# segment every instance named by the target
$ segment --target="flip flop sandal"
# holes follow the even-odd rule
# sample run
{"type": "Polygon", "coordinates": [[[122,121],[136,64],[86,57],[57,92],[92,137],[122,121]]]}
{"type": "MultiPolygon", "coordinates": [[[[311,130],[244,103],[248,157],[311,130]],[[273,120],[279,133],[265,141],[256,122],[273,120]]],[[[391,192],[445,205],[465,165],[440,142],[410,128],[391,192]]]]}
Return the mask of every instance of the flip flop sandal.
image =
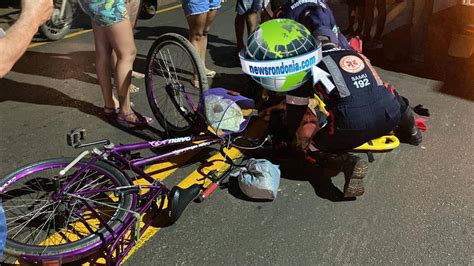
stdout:
{"type": "Polygon", "coordinates": [[[143,79],[145,78],[145,74],[135,71],[132,71],[132,78],[139,79],[143,79]]]}
{"type": "Polygon", "coordinates": [[[117,119],[117,117],[118,109],[114,108],[112,108],[104,106],[102,115],[105,119],[109,121],[113,121],[113,120],[117,119]]]}
{"type": "Polygon", "coordinates": [[[217,74],[216,71],[207,69],[206,72],[206,76],[210,78],[216,77],[214,76],[217,74]]]}
{"type": "Polygon", "coordinates": [[[129,87],[129,92],[131,93],[135,93],[139,92],[140,88],[135,85],[131,83],[129,87]]]}
{"type": "Polygon", "coordinates": [[[150,126],[153,121],[153,119],[142,115],[132,109],[133,112],[130,113],[125,115],[119,114],[117,116],[117,120],[118,124],[124,127],[129,128],[150,126]],[[136,116],[136,120],[133,121],[126,119],[132,116],[136,116]]]}

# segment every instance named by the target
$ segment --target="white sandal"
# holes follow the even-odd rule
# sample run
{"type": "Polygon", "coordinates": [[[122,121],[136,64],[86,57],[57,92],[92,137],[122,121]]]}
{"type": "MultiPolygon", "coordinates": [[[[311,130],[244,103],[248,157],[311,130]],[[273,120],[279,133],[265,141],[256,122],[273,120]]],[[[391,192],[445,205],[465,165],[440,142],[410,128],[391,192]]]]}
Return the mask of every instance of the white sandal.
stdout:
{"type": "Polygon", "coordinates": [[[139,79],[143,79],[145,78],[145,74],[135,71],[132,71],[132,78],[139,79]]]}
{"type": "Polygon", "coordinates": [[[131,83],[129,87],[129,92],[131,93],[135,93],[139,92],[140,88],[135,85],[131,83]]]}

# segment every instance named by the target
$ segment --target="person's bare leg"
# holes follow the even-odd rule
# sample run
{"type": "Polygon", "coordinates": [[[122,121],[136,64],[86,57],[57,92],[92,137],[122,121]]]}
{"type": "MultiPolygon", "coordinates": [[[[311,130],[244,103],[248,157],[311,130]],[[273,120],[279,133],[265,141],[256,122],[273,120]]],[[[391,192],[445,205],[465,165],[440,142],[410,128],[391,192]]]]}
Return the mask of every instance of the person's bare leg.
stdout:
{"type": "Polygon", "coordinates": [[[355,35],[361,35],[363,34],[365,15],[365,6],[362,4],[358,3],[356,8],[357,18],[357,28],[355,32],[355,35]]]}
{"type": "Polygon", "coordinates": [[[108,40],[107,40],[105,32],[106,28],[101,27],[94,22],[92,22],[94,36],[96,55],[96,68],[97,76],[102,93],[104,101],[105,112],[110,112],[110,110],[115,110],[116,106],[113,99],[111,79],[111,68],[110,63],[112,52],[112,48],[108,40]]]}
{"type": "Polygon", "coordinates": [[[117,62],[115,70],[115,83],[117,90],[120,106],[120,114],[124,115],[128,115],[132,113],[131,107],[130,106],[129,87],[131,80],[132,69],[136,54],[136,49],[131,24],[129,20],[125,20],[108,27],[106,31],[106,36],[117,56],[117,62]]]}
{"type": "MultiPolygon", "coordinates": [[[[140,0],[127,0],[126,6],[127,12],[129,15],[129,19],[132,24],[132,28],[134,28],[136,24],[139,10],[140,6],[140,0]]],[[[113,69],[115,69],[115,67],[117,63],[117,57],[115,53],[113,51],[111,63],[113,69]]],[[[132,73],[132,77],[137,78],[143,78],[143,74],[138,72],[133,71],[132,73]]]]}
{"type": "Polygon", "coordinates": [[[386,8],[386,0],[377,0],[376,4],[377,10],[378,15],[377,16],[376,30],[375,39],[380,40],[382,36],[384,29],[385,26],[387,13],[386,8]]]}
{"type": "Polygon", "coordinates": [[[203,36],[204,29],[206,24],[206,21],[207,13],[203,13],[201,14],[186,16],[189,27],[189,35],[188,37],[191,43],[195,48],[202,60],[202,46],[201,44],[204,39],[203,36]]]}
{"type": "Polygon", "coordinates": [[[255,12],[249,12],[251,11],[247,12],[246,18],[247,36],[249,36],[256,30],[257,26],[257,13],[255,12]]]}
{"type": "Polygon", "coordinates": [[[267,11],[263,10],[260,13],[260,23],[263,23],[271,19],[272,18],[268,13],[267,11]]]}
{"type": "Polygon", "coordinates": [[[356,5],[354,2],[350,1],[348,1],[348,20],[349,24],[347,28],[348,29],[343,30],[343,34],[348,35],[352,34],[356,16],[356,5]]]}
{"type": "Polygon", "coordinates": [[[243,41],[245,18],[245,14],[243,15],[239,15],[237,12],[234,22],[235,33],[237,45],[237,52],[244,48],[244,41],[243,41]]]}
{"type": "Polygon", "coordinates": [[[137,21],[138,14],[140,6],[140,0],[127,0],[126,8],[129,15],[129,19],[132,25],[132,28],[135,28],[137,21]]]}
{"type": "Polygon", "coordinates": [[[372,26],[373,21],[374,17],[375,0],[365,0],[365,15],[364,26],[363,39],[368,40],[370,39],[372,26]]]}
{"type": "MultiPolygon", "coordinates": [[[[194,47],[198,53],[202,61],[203,55],[204,54],[205,56],[205,51],[202,51],[202,47],[201,43],[203,40],[204,29],[206,24],[206,21],[207,13],[203,13],[201,14],[186,16],[189,27],[189,35],[188,37],[191,43],[194,47]]],[[[198,86],[198,80],[197,75],[194,75],[194,77],[192,83],[194,86],[198,86]]],[[[203,63],[204,65],[204,60],[203,63]]]]}
{"type": "MultiPolygon", "coordinates": [[[[201,43],[202,47],[202,58],[204,66],[206,66],[205,61],[205,59],[207,48],[208,37],[208,33],[210,29],[211,25],[215,19],[215,18],[217,14],[217,9],[213,9],[215,10],[210,10],[207,14],[205,26],[203,33],[203,39],[201,43]]],[[[206,67],[206,73],[208,73],[213,70],[210,70],[206,67]]]]}

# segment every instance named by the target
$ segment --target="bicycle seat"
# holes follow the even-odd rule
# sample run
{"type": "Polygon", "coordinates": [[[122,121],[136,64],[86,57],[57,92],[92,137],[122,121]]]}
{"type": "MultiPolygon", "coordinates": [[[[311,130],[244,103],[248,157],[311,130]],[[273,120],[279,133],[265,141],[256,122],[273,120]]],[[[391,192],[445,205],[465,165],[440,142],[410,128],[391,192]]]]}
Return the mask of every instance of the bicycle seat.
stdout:
{"type": "Polygon", "coordinates": [[[175,186],[172,189],[169,198],[169,214],[170,222],[173,223],[179,218],[189,203],[193,200],[199,195],[201,188],[198,184],[193,184],[193,185],[185,189],[175,186]]]}
{"type": "Polygon", "coordinates": [[[213,133],[219,136],[225,136],[234,133],[238,133],[244,131],[250,121],[250,117],[254,114],[255,108],[254,100],[245,97],[235,92],[227,90],[223,88],[212,88],[204,91],[203,96],[198,109],[199,114],[204,117],[206,122],[213,133]]]}

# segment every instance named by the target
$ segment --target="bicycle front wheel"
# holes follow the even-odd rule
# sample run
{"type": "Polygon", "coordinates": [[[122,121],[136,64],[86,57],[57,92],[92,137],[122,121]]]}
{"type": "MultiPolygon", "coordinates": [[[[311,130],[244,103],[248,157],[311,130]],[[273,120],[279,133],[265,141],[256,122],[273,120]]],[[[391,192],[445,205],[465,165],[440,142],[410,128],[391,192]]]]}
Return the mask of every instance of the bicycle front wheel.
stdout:
{"type": "Polygon", "coordinates": [[[39,32],[45,37],[50,40],[54,41],[62,39],[70,30],[72,25],[74,9],[70,1],[71,0],[64,0],[60,1],[58,0],[54,0],[54,6],[52,16],[45,23],[39,27],[39,32]],[[62,1],[66,1],[65,8],[63,17],[61,15],[61,7],[62,1]]]}
{"type": "Polygon", "coordinates": [[[111,192],[115,187],[126,186],[130,185],[126,177],[118,170],[103,162],[98,162],[88,165],[87,161],[80,161],[69,171],[67,176],[58,177],[59,171],[65,168],[73,159],[59,158],[39,162],[25,166],[4,177],[0,181],[0,191],[7,224],[7,242],[4,250],[6,254],[34,261],[53,256],[64,262],[70,262],[88,255],[100,248],[105,242],[109,241],[112,235],[109,230],[117,230],[127,218],[128,212],[135,205],[132,194],[116,195],[111,192]]]}
{"type": "Polygon", "coordinates": [[[198,106],[201,99],[203,90],[208,89],[208,83],[203,64],[199,56],[190,42],[182,36],[174,33],[168,33],[160,36],[153,44],[149,51],[147,59],[146,86],[147,95],[150,106],[156,118],[165,131],[170,135],[182,135],[192,133],[193,127],[200,118],[197,112],[198,106]]]}

